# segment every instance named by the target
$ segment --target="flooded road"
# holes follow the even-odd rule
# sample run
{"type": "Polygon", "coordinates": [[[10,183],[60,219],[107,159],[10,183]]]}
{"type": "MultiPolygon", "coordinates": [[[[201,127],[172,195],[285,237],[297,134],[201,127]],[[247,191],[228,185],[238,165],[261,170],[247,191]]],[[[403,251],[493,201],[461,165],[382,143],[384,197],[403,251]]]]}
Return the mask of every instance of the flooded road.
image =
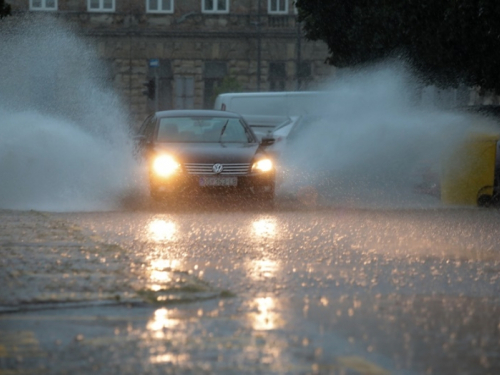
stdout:
{"type": "Polygon", "coordinates": [[[217,373],[328,374],[500,374],[500,214],[499,210],[450,208],[381,210],[334,207],[307,209],[279,206],[273,209],[246,207],[193,207],[170,209],[160,206],[117,212],[57,213],[1,211],[0,304],[0,373],[205,374],[217,373]]]}

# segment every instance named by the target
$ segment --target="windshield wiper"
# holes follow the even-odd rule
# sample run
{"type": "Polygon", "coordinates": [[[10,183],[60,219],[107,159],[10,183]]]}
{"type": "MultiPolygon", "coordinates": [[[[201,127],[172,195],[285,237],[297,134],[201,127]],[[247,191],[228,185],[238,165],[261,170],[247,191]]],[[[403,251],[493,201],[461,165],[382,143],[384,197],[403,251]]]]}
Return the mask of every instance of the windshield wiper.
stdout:
{"type": "Polygon", "coordinates": [[[223,143],[221,142],[222,138],[222,137],[225,131],[229,121],[229,119],[228,119],[223,126],[221,130],[221,132],[219,138],[219,143],[223,143]]]}

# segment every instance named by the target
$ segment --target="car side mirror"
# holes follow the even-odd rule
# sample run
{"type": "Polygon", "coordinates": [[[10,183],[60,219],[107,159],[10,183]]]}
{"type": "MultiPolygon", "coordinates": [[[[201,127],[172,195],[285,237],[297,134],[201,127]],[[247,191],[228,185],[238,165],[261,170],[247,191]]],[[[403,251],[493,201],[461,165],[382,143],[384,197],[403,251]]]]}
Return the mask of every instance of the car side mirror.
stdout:
{"type": "Polygon", "coordinates": [[[142,135],[136,135],[132,137],[133,140],[135,144],[135,147],[139,150],[146,150],[152,147],[152,143],[148,140],[146,136],[141,134],[142,135]]]}
{"type": "Polygon", "coordinates": [[[268,136],[264,136],[261,140],[261,142],[260,142],[262,146],[269,146],[275,143],[275,138],[273,137],[268,136]]]}
{"type": "Polygon", "coordinates": [[[140,147],[147,147],[149,144],[150,146],[150,142],[147,138],[147,136],[140,134],[142,135],[137,135],[133,137],[134,142],[140,147]]]}

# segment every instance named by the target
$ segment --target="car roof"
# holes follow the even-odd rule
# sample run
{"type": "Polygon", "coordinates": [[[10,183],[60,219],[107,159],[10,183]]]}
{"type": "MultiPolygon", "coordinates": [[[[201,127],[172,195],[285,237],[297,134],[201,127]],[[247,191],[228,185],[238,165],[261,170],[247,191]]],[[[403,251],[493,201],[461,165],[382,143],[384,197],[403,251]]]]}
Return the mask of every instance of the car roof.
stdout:
{"type": "Polygon", "coordinates": [[[209,117],[213,117],[217,116],[218,117],[235,118],[242,119],[241,115],[232,112],[216,110],[189,109],[190,110],[169,110],[156,112],[155,116],[159,118],[170,117],[198,116],[203,117],[207,116],[209,117]]]}

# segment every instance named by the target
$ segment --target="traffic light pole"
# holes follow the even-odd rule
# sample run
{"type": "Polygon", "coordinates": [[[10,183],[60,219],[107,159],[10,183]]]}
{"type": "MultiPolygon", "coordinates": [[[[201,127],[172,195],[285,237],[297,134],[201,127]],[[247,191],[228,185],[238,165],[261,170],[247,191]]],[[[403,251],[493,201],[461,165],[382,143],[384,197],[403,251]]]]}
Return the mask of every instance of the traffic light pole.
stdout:
{"type": "Polygon", "coordinates": [[[155,90],[154,102],[155,112],[158,112],[159,106],[159,83],[158,70],[159,69],[155,68],[155,90]]]}
{"type": "Polygon", "coordinates": [[[261,43],[261,37],[262,39],[261,32],[261,0],[258,0],[257,26],[257,92],[261,92],[261,48],[262,50],[261,43]]]}

